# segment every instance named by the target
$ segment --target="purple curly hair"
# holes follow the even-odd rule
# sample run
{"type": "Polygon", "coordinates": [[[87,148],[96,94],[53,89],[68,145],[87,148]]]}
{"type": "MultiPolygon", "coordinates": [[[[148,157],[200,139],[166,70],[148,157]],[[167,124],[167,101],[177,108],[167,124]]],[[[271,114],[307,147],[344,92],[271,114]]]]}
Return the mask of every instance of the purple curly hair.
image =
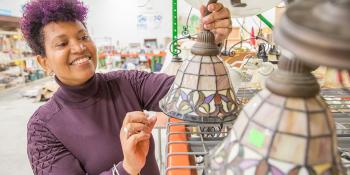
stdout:
{"type": "Polygon", "coordinates": [[[77,20],[81,22],[85,25],[85,21],[87,14],[88,9],[83,3],[78,0],[32,0],[25,5],[23,11],[23,16],[20,21],[20,26],[25,39],[35,54],[46,56],[44,45],[44,36],[42,30],[45,25],[51,22],[66,21],[75,21],[77,20]]]}

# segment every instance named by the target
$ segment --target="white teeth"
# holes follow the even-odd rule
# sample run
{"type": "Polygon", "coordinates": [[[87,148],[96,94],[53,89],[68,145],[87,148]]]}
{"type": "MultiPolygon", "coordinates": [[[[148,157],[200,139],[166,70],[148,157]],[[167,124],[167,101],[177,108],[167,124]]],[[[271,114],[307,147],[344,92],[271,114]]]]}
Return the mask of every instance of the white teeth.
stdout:
{"type": "Polygon", "coordinates": [[[89,58],[85,57],[86,58],[81,58],[74,61],[73,61],[72,65],[76,65],[81,64],[89,60],[89,58]]]}

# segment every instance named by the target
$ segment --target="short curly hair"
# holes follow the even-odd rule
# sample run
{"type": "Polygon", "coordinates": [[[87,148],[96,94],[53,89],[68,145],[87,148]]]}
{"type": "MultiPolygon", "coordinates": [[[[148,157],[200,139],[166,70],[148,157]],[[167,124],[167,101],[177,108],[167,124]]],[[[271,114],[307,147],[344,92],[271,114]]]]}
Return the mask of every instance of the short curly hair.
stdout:
{"type": "Polygon", "coordinates": [[[87,14],[88,9],[83,3],[78,0],[32,0],[25,5],[23,9],[23,15],[20,21],[20,27],[24,37],[28,44],[35,54],[44,56],[46,55],[44,45],[44,35],[42,30],[45,25],[51,22],[66,21],[78,21],[82,22],[85,27],[85,22],[87,14]]]}

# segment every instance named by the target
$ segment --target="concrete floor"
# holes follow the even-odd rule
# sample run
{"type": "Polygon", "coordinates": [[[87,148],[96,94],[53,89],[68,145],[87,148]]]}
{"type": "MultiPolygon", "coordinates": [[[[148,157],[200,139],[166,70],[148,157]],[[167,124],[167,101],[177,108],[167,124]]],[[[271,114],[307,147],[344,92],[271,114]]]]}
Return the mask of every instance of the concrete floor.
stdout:
{"type": "Polygon", "coordinates": [[[42,103],[34,102],[34,99],[21,97],[20,92],[31,88],[37,86],[45,81],[49,81],[48,78],[40,81],[30,84],[26,86],[3,91],[0,94],[0,175],[29,175],[33,174],[27,156],[26,148],[27,136],[27,123],[29,119],[34,112],[42,103]]]}
{"type": "MultiPolygon", "coordinates": [[[[36,100],[34,99],[21,97],[20,93],[24,91],[32,88],[51,80],[49,79],[44,79],[22,87],[0,92],[0,175],[32,175],[33,173],[28,160],[26,148],[27,143],[27,122],[36,109],[44,103],[33,102],[36,100]]],[[[165,156],[165,131],[163,128],[160,136],[157,128],[153,132],[156,145],[156,157],[159,165],[164,166],[165,156]],[[159,145],[159,140],[162,140],[162,145],[159,145]]]]}

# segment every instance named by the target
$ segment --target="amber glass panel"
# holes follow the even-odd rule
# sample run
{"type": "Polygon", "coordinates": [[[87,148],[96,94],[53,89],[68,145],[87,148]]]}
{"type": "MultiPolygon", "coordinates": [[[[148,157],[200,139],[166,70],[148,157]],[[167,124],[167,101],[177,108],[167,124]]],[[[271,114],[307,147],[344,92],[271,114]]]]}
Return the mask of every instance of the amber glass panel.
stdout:
{"type": "Polygon", "coordinates": [[[196,89],[197,87],[198,80],[198,76],[194,75],[186,74],[184,74],[184,76],[181,87],[192,89],[196,89]]]}
{"type": "Polygon", "coordinates": [[[202,75],[215,75],[214,72],[214,68],[213,64],[201,64],[201,68],[200,73],[202,75]]]}
{"type": "Polygon", "coordinates": [[[325,113],[313,113],[309,115],[310,125],[310,131],[311,136],[317,136],[321,135],[330,134],[330,130],[328,120],[327,122],[327,117],[325,113]]]}
{"type": "Polygon", "coordinates": [[[291,109],[302,110],[300,111],[305,111],[305,103],[303,99],[297,98],[288,98],[286,102],[286,107],[291,109]]]}
{"type": "Polygon", "coordinates": [[[332,152],[331,147],[332,149],[332,144],[331,137],[323,137],[319,138],[315,138],[310,140],[309,143],[308,154],[308,158],[307,163],[313,165],[325,163],[328,163],[332,161],[332,152]]]}
{"type": "Polygon", "coordinates": [[[198,91],[199,90],[214,90],[215,92],[216,88],[216,77],[214,76],[200,76],[199,81],[198,91]]]}
{"type": "Polygon", "coordinates": [[[228,89],[230,88],[230,84],[228,76],[217,76],[216,78],[217,82],[216,80],[217,88],[217,90],[221,90],[228,89]]]}
{"type": "Polygon", "coordinates": [[[307,128],[308,123],[307,118],[307,114],[303,112],[299,112],[295,111],[294,111],[287,110],[283,111],[282,117],[280,122],[278,130],[282,132],[286,132],[286,133],[302,135],[307,136],[308,133],[307,128]]]}
{"type": "Polygon", "coordinates": [[[323,108],[318,102],[316,98],[310,98],[306,100],[306,104],[308,112],[309,111],[321,111],[325,110],[323,108]]]}
{"type": "Polygon", "coordinates": [[[294,163],[299,164],[303,164],[305,160],[306,151],[307,145],[307,139],[305,138],[289,135],[285,134],[277,133],[273,141],[273,143],[270,149],[271,151],[270,156],[275,159],[294,163]]]}
{"type": "Polygon", "coordinates": [[[186,73],[192,74],[196,74],[196,76],[199,72],[200,67],[200,63],[197,63],[193,62],[191,63],[187,66],[186,73]]]}
{"type": "Polygon", "coordinates": [[[216,74],[217,75],[222,75],[227,74],[226,71],[226,70],[223,63],[217,63],[215,64],[214,65],[215,70],[216,74]]]}
{"type": "Polygon", "coordinates": [[[282,108],[272,105],[268,103],[264,103],[259,109],[256,113],[253,118],[253,120],[270,129],[275,130],[277,122],[279,121],[280,116],[282,108]]]}

